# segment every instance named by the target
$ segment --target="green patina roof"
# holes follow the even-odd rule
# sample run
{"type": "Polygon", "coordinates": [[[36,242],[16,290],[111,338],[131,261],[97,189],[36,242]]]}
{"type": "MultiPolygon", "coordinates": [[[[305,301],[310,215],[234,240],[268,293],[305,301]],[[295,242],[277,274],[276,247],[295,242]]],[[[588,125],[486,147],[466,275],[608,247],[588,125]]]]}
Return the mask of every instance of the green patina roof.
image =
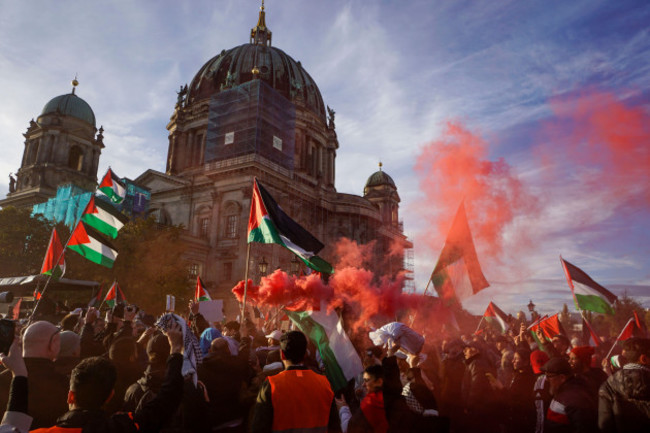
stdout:
{"type": "Polygon", "coordinates": [[[371,175],[368,179],[365,186],[366,188],[369,187],[383,185],[389,185],[396,188],[396,186],[392,178],[386,173],[380,170],[371,175]]]}
{"type": "Polygon", "coordinates": [[[41,115],[56,113],[63,115],[71,116],[84,121],[95,127],[95,116],[89,104],[79,97],[72,93],[55,97],[46,104],[43,109],[41,115]]]}

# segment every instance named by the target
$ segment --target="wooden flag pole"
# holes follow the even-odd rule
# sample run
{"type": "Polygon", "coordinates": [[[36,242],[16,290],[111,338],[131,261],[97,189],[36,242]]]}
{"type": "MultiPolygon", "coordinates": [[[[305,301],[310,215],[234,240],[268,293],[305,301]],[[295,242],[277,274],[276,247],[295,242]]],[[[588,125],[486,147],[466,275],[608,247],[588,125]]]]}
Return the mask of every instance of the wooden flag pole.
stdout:
{"type": "Polygon", "coordinates": [[[241,312],[240,319],[240,324],[243,325],[244,323],[244,317],[246,305],[247,292],[248,286],[248,280],[250,260],[250,253],[251,245],[250,241],[247,245],[246,263],[245,272],[245,279],[244,292],[242,302],[241,312]]]}

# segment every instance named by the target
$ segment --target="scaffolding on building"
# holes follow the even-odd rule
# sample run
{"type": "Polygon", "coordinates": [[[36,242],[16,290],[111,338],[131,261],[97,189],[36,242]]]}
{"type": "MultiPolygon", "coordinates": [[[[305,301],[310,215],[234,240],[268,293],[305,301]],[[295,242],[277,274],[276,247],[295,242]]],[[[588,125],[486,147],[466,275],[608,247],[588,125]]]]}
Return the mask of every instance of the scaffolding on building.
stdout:
{"type": "Polygon", "coordinates": [[[404,253],[404,265],[405,275],[404,292],[409,294],[413,294],[416,290],[416,286],[414,276],[414,247],[405,248],[404,253]]]}

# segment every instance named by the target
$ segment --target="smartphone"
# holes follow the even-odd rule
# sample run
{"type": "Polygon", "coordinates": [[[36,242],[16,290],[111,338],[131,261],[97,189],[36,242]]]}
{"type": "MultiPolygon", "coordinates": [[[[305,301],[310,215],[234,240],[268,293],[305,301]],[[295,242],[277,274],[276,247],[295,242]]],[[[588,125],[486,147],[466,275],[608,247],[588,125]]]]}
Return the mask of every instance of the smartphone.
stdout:
{"type": "Polygon", "coordinates": [[[0,319],[0,353],[7,355],[12,344],[15,336],[15,321],[6,319],[0,319]]]}

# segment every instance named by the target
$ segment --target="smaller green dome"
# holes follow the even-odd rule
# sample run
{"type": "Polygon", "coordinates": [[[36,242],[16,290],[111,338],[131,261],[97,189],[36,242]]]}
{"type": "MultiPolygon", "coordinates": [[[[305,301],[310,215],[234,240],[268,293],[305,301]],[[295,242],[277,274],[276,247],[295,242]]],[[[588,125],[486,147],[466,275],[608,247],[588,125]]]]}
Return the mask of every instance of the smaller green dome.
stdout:
{"type": "Polygon", "coordinates": [[[396,186],[392,178],[386,173],[380,170],[371,175],[368,179],[366,183],[365,188],[384,185],[389,185],[396,189],[396,186]]]}
{"type": "Polygon", "coordinates": [[[95,128],[95,116],[89,104],[73,93],[58,96],[49,101],[44,107],[40,116],[56,113],[61,115],[65,115],[77,118],[90,124],[95,128]]]}

